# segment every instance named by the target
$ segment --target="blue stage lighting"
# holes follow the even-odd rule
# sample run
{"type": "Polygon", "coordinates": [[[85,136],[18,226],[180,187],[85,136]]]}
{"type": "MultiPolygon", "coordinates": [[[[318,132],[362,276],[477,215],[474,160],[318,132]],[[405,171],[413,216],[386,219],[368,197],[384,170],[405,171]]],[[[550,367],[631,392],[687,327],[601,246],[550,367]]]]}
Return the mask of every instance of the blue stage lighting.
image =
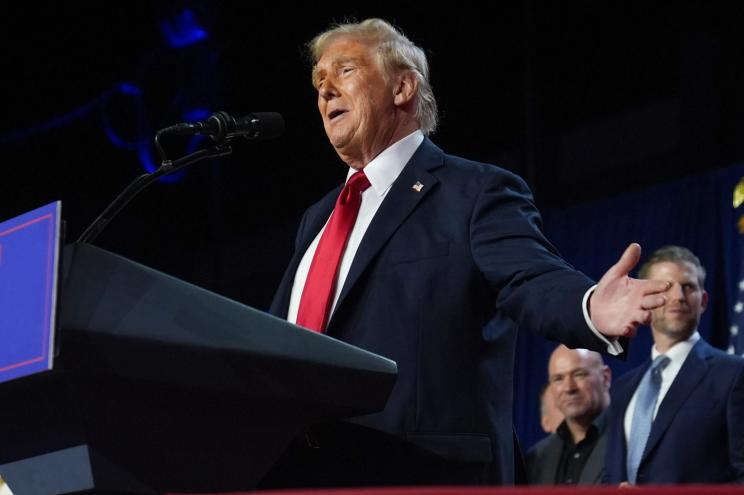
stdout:
{"type": "MultiPolygon", "coordinates": [[[[138,116],[139,121],[142,117],[142,99],[143,93],[142,89],[132,83],[124,82],[120,82],[114,86],[114,89],[106,94],[103,103],[105,103],[115,92],[133,99],[138,116]]],[[[140,138],[134,141],[128,141],[119,136],[112,126],[108,116],[108,111],[102,112],[102,123],[104,131],[111,142],[118,147],[132,150],[137,148],[140,138]]]]}
{"type": "Polygon", "coordinates": [[[199,107],[187,110],[182,113],[182,117],[184,121],[189,122],[205,120],[211,115],[211,111],[205,108],[199,107]]]}
{"type": "Polygon", "coordinates": [[[172,48],[182,48],[202,41],[208,37],[207,31],[200,26],[191,10],[187,9],[171,19],[166,19],[161,22],[161,31],[167,42],[172,48]]]}
{"type": "Polygon", "coordinates": [[[125,95],[138,96],[142,96],[143,92],[141,88],[133,84],[125,82],[121,82],[116,86],[119,92],[125,95]]]}

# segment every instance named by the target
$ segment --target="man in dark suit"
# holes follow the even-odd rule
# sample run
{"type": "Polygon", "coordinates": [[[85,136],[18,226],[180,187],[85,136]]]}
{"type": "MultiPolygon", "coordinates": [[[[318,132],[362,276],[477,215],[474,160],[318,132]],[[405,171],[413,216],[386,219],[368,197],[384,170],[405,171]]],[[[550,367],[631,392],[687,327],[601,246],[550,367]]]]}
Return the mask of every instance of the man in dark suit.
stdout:
{"type": "Polygon", "coordinates": [[[398,379],[383,411],[339,424],[321,425],[308,432],[306,445],[299,441],[280,464],[293,472],[269,477],[286,486],[433,483],[512,483],[514,478],[514,440],[511,417],[514,323],[574,346],[620,353],[619,337],[632,336],[636,327],[649,317],[649,309],[664,302],[658,293],[667,287],[627,277],[640,255],[640,246],[632,245],[597,285],[563,261],[540,231],[540,218],[525,182],[503,169],[445,154],[426,137],[436,127],[436,105],[428,78],[425,53],[384,20],[372,19],[360,23],[337,26],[315,38],[310,44],[319,109],[328,140],[348,167],[347,183],[328,194],[305,213],[296,238],[296,251],[272,304],[271,313],[397,361],[398,379]]]}
{"type": "Polygon", "coordinates": [[[652,311],[651,329],[654,342],[650,360],[640,367],[626,374],[613,384],[609,420],[606,481],[611,483],[635,484],[744,482],[744,360],[715,349],[701,339],[697,331],[700,317],[707,305],[708,295],[704,289],[705,271],[697,257],[685,248],[670,245],[654,252],[638,273],[644,278],[671,282],[666,304],[652,311]],[[644,413],[644,403],[648,406],[648,413],[644,413]]]}
{"type": "Polygon", "coordinates": [[[551,355],[548,366],[549,393],[554,397],[559,410],[565,418],[554,433],[537,443],[528,453],[526,459],[528,483],[533,484],[596,484],[601,481],[604,462],[606,439],[605,435],[606,419],[603,413],[609,404],[609,393],[612,371],[604,364],[600,354],[584,349],[570,349],[560,344],[551,355]]]}

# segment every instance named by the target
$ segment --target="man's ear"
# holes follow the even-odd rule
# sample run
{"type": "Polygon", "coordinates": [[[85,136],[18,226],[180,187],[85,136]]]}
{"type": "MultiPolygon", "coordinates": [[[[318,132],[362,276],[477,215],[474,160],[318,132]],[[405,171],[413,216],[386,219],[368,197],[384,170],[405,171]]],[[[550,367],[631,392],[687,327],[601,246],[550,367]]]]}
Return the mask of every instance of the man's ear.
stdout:
{"type": "Polygon", "coordinates": [[[410,102],[414,100],[417,91],[418,83],[417,79],[412,71],[404,71],[396,77],[396,84],[394,88],[394,105],[401,107],[406,105],[410,102]]]}

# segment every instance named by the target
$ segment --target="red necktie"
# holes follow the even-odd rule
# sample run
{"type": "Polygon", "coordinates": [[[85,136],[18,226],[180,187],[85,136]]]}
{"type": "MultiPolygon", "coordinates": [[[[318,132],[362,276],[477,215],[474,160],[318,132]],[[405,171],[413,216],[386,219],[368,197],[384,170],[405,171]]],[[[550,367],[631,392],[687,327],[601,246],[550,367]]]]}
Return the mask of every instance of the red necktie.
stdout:
{"type": "Polygon", "coordinates": [[[330,310],[334,299],[339,265],[350,234],[356,220],[361,203],[361,193],[371,185],[369,181],[361,170],[352,175],[339,195],[334,209],[319,242],[311,264],[302,294],[298,311],[297,324],[318,332],[325,332],[330,310]]]}

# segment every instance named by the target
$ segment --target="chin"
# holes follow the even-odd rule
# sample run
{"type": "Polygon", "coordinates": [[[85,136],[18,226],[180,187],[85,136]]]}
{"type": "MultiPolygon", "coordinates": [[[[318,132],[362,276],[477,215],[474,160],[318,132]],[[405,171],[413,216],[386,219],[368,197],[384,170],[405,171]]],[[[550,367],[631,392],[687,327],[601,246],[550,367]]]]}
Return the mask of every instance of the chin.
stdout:
{"type": "Polygon", "coordinates": [[[694,327],[691,328],[687,327],[669,327],[665,332],[668,336],[678,341],[687,340],[694,332],[694,327]]]}
{"type": "Polygon", "coordinates": [[[339,150],[349,145],[350,141],[348,134],[342,134],[338,133],[328,132],[327,135],[328,138],[333,147],[339,150]]]}
{"type": "Polygon", "coordinates": [[[349,148],[348,143],[343,143],[337,145],[335,144],[333,145],[336,152],[341,156],[351,156],[353,151],[349,148]]]}

